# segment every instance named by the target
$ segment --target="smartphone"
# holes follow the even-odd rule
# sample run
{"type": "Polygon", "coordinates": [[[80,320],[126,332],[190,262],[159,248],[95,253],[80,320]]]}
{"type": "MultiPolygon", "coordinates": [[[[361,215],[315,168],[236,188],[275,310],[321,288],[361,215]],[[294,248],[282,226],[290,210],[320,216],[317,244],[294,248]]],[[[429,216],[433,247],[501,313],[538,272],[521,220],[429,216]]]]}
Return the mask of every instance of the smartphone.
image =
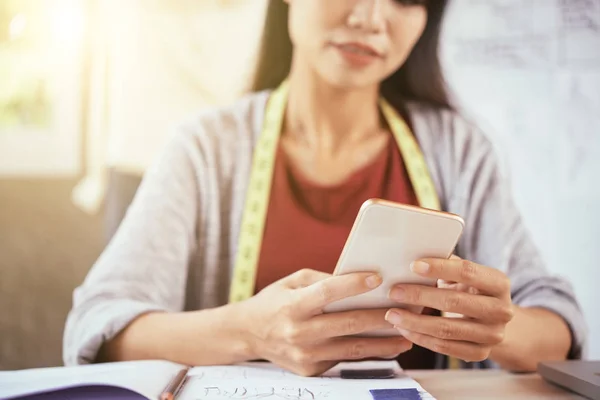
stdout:
{"type": "MultiPolygon", "coordinates": [[[[464,221],[460,216],[446,212],[432,210],[379,199],[370,199],[365,202],[360,209],[335,268],[334,275],[340,275],[355,272],[378,272],[382,277],[383,283],[373,291],[334,302],[325,307],[324,312],[328,313],[361,309],[388,308],[404,308],[416,313],[422,312],[422,307],[399,304],[390,300],[388,295],[394,284],[405,283],[432,286],[436,285],[436,280],[422,277],[412,272],[409,265],[414,261],[425,257],[448,258],[453,254],[464,228],[464,221]]],[[[394,328],[386,331],[371,332],[363,336],[377,336],[400,335],[394,328]]]]}

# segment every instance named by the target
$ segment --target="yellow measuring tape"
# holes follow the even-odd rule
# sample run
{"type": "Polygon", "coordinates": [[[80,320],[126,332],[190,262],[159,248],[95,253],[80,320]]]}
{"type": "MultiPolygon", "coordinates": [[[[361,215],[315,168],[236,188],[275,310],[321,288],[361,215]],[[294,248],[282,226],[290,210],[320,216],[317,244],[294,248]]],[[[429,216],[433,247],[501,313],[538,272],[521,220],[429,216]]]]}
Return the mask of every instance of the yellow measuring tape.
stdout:
{"type": "MultiPolygon", "coordinates": [[[[256,276],[271,189],[276,152],[284,118],[289,88],[289,82],[285,81],[272,92],[267,103],[262,131],[254,150],[252,166],[242,219],[238,247],[230,289],[229,303],[244,301],[254,295],[256,276]]],[[[380,106],[399,148],[418,201],[421,207],[437,210],[441,208],[437,194],[422,153],[410,129],[394,108],[386,100],[380,99],[380,106]]]]}

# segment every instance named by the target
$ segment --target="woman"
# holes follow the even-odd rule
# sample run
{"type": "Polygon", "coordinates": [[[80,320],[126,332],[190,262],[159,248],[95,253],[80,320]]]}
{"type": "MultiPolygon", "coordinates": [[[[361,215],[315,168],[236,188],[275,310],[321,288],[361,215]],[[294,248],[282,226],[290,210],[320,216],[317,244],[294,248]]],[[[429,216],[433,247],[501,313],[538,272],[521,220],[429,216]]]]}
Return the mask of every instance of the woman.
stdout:
{"type": "MultiPolygon", "coordinates": [[[[356,0],[272,0],[269,8],[255,92],[228,108],[210,111],[183,126],[155,165],[147,173],[123,224],[81,287],[76,290],[65,333],[64,359],[67,365],[113,360],[164,359],[191,365],[227,364],[254,359],[268,360],[302,375],[320,374],[341,360],[398,356],[403,368],[445,367],[448,355],[471,367],[496,365],[510,370],[533,371],[538,361],[581,357],[585,324],[569,284],[547,273],[515,209],[499,173],[488,141],[450,109],[436,53],[445,1],[356,0]],[[368,198],[377,197],[417,205],[417,196],[390,126],[378,107],[382,93],[412,129],[419,143],[443,209],[463,216],[468,224],[452,260],[414,260],[413,272],[441,280],[438,288],[399,284],[389,294],[394,301],[423,306],[429,311],[418,315],[398,309],[322,314],[323,307],[335,300],[373,290],[382,280],[370,273],[330,276],[360,205],[368,198]],[[266,220],[256,263],[258,267],[250,298],[227,303],[240,238],[247,233],[239,228],[246,215],[245,200],[255,190],[266,194],[266,220]],[[274,131],[278,114],[282,118],[279,141],[271,141],[275,152],[272,179],[250,185],[254,152],[261,137],[274,131]],[[393,325],[403,336],[387,338],[360,338],[351,335],[393,325]],[[275,120],[264,115],[274,110],[275,120]],[[451,318],[439,312],[459,314],[451,318]]],[[[257,164],[270,161],[257,152],[257,164]]]]}

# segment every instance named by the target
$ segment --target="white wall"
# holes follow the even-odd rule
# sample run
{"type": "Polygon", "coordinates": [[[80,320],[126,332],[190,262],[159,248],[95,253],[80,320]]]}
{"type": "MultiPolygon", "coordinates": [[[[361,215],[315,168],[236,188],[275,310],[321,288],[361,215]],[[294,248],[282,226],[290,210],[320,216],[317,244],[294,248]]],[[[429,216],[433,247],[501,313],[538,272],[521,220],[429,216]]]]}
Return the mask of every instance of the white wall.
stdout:
{"type": "Polygon", "coordinates": [[[123,1],[111,0],[114,5],[107,8],[111,29],[107,50],[110,67],[108,75],[109,89],[106,95],[107,106],[108,165],[140,173],[150,164],[175,125],[204,108],[228,104],[244,92],[253,68],[256,51],[261,34],[266,0],[208,1],[169,1],[149,2],[145,0],[128,0],[126,6],[123,1]],[[119,10],[118,18],[114,18],[111,10],[119,10]]]}
{"type": "Polygon", "coordinates": [[[175,125],[206,108],[230,103],[243,93],[253,71],[254,61],[262,29],[266,0],[207,1],[167,0],[156,1],[138,0],[103,0],[98,3],[99,39],[94,43],[90,100],[90,114],[88,118],[86,160],[87,175],[73,191],[73,202],[88,212],[97,212],[106,191],[105,171],[108,166],[126,172],[141,175],[166,142],[175,125]]]}
{"type": "Polygon", "coordinates": [[[466,110],[485,131],[495,144],[511,179],[516,200],[530,229],[552,272],[566,276],[574,285],[590,326],[590,340],[589,357],[600,359],[600,314],[598,310],[600,271],[596,249],[600,244],[600,1],[548,0],[452,0],[445,30],[444,59],[450,84],[466,110]]]}

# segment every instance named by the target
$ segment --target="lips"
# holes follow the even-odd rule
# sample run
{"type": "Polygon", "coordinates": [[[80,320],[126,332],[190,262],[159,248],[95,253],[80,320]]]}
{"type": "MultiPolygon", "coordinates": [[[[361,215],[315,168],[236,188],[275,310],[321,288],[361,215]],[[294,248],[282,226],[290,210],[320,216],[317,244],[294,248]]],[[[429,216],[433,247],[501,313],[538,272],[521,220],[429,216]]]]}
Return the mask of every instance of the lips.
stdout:
{"type": "Polygon", "coordinates": [[[371,46],[365,44],[354,42],[350,43],[346,43],[336,45],[340,50],[361,55],[376,57],[381,57],[381,54],[371,46]]]}
{"type": "Polygon", "coordinates": [[[371,65],[382,58],[382,55],[374,48],[366,44],[353,42],[346,42],[348,43],[336,44],[335,47],[347,64],[354,68],[363,68],[371,65]]]}

